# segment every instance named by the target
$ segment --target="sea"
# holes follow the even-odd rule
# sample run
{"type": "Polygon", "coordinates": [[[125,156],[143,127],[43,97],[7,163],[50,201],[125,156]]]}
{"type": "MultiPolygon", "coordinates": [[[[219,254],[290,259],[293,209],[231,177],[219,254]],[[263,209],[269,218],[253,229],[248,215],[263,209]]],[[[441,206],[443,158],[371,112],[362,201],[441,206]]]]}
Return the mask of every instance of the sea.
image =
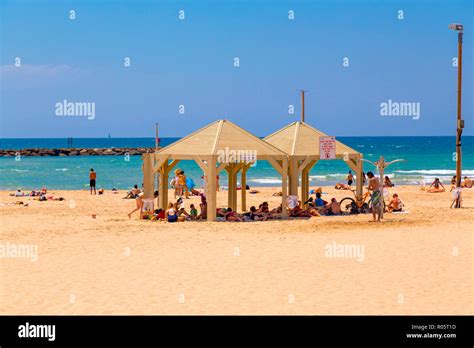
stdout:
{"type": "MultiPolygon", "coordinates": [[[[88,189],[88,174],[91,167],[97,172],[97,187],[107,189],[128,189],[136,184],[142,185],[141,156],[97,156],[57,157],[12,157],[0,157],[0,190],[31,190],[45,187],[49,189],[88,189]]],[[[362,153],[365,159],[376,161],[382,154],[386,161],[401,159],[406,161],[393,164],[386,169],[386,173],[396,185],[418,185],[430,183],[437,177],[444,183],[449,183],[455,172],[455,137],[443,137],[337,137],[338,140],[362,153]]],[[[310,186],[333,185],[338,182],[344,182],[350,168],[341,160],[321,160],[315,165],[310,173],[310,186]]],[[[73,147],[84,148],[137,147],[155,147],[155,138],[73,138],[73,147]]],[[[66,138],[49,138],[21,139],[5,138],[0,140],[0,149],[47,148],[65,148],[69,144],[66,138]]],[[[247,182],[250,187],[281,185],[281,177],[267,161],[258,161],[255,166],[250,168],[247,175],[247,182]]],[[[463,176],[474,177],[474,136],[464,136],[462,142],[463,158],[462,156],[463,176]]],[[[197,187],[203,187],[202,170],[192,161],[181,161],[177,166],[185,171],[186,176],[193,179],[197,187]]],[[[179,138],[160,138],[160,145],[165,146],[179,140],[179,138]]],[[[226,172],[222,171],[220,177],[220,185],[227,185],[226,172]]],[[[375,171],[375,166],[364,162],[364,171],[375,171]]]]}

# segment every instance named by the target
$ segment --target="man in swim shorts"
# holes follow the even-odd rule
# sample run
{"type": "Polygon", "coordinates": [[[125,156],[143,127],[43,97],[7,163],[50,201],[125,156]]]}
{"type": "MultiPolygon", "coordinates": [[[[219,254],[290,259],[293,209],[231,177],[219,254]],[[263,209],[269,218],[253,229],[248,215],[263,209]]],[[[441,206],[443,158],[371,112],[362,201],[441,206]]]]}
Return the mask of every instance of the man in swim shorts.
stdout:
{"type": "Polygon", "coordinates": [[[372,191],[372,207],[373,221],[380,222],[383,205],[383,196],[380,188],[380,184],[378,180],[372,172],[367,172],[367,176],[369,180],[368,183],[368,189],[372,191]]]}
{"type": "Polygon", "coordinates": [[[90,193],[91,195],[93,190],[95,195],[96,193],[96,173],[92,167],[90,170],[89,178],[90,180],[90,193]]]}
{"type": "Polygon", "coordinates": [[[352,185],[354,177],[353,176],[352,172],[349,170],[348,174],[346,180],[347,178],[347,185],[350,186],[352,185]]]}

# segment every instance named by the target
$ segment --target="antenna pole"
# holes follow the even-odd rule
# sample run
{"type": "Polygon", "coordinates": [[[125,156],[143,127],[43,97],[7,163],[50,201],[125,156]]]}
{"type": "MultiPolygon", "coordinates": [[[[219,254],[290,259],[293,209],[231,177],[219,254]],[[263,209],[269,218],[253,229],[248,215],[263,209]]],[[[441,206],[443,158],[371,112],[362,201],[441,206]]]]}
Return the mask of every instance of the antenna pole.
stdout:
{"type": "Polygon", "coordinates": [[[305,123],[305,91],[303,90],[300,91],[301,95],[301,122],[305,123]]]}

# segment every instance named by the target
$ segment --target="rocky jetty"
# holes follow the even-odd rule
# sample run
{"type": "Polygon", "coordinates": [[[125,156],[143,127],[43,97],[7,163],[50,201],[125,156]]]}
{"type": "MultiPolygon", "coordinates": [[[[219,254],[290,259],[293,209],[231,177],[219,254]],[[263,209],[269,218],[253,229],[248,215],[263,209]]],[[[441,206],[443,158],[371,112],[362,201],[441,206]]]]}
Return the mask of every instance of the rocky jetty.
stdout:
{"type": "Polygon", "coordinates": [[[16,156],[20,155],[21,156],[119,156],[119,155],[123,156],[128,155],[132,156],[154,151],[154,148],[145,148],[140,148],[62,148],[56,149],[34,148],[30,148],[14,150],[8,150],[0,149],[0,157],[16,156]]]}

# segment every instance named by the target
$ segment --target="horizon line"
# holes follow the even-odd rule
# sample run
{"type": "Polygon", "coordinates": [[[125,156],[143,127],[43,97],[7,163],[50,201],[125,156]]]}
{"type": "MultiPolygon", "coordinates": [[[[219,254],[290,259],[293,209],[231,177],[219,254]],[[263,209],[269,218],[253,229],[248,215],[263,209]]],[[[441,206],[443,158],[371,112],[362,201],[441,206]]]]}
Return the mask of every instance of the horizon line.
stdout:
{"type": "MultiPolygon", "coordinates": [[[[0,137],[0,140],[15,140],[38,139],[66,139],[70,138],[75,139],[156,139],[153,136],[149,137],[113,137],[104,136],[106,137],[0,137]]],[[[455,133],[454,135],[341,135],[339,136],[335,135],[335,137],[344,137],[361,138],[366,137],[375,138],[394,138],[398,137],[407,138],[411,137],[416,138],[439,137],[456,137],[455,133]]],[[[186,136],[186,135],[182,136],[171,136],[159,137],[159,139],[170,138],[182,138],[186,136]]],[[[474,133],[473,135],[463,135],[463,137],[474,137],[474,133]]],[[[267,136],[258,136],[256,137],[263,138],[267,136]]]]}

